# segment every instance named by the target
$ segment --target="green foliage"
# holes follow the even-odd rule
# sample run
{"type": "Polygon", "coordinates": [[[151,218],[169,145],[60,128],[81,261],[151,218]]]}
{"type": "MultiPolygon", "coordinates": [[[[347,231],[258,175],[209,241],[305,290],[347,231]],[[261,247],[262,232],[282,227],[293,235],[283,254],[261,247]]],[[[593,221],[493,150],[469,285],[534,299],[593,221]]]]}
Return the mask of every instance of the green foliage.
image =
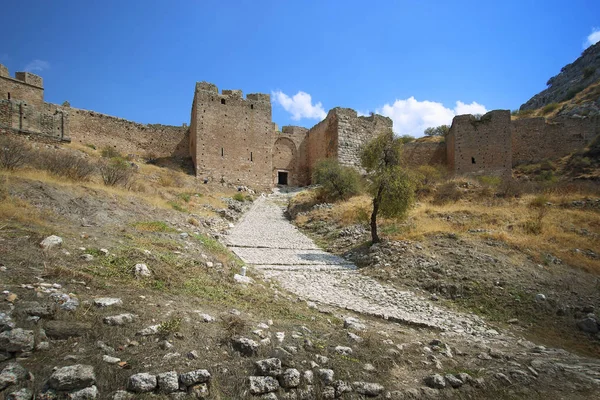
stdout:
{"type": "Polygon", "coordinates": [[[86,144],[86,148],[87,147],[93,150],[97,150],[96,146],[93,144],[86,144]]]}
{"type": "Polygon", "coordinates": [[[571,100],[572,99],[580,92],[585,88],[583,85],[579,85],[572,88],[568,91],[567,92],[563,101],[571,100]]]}
{"type": "Polygon", "coordinates": [[[556,110],[559,106],[559,104],[557,103],[552,103],[547,105],[542,108],[542,114],[545,115],[546,115],[556,110]]]}
{"type": "Polygon", "coordinates": [[[105,185],[110,186],[114,186],[118,184],[127,185],[133,175],[134,170],[133,169],[129,162],[119,157],[115,157],[108,160],[102,160],[99,164],[99,170],[105,185]]]}
{"type": "Polygon", "coordinates": [[[173,201],[168,202],[168,203],[174,210],[185,213],[189,212],[190,211],[177,202],[173,201]]]}
{"type": "Polygon", "coordinates": [[[413,136],[409,135],[401,135],[403,136],[399,136],[398,139],[399,140],[404,144],[409,143],[414,141],[415,139],[413,136]]]}
{"type": "Polygon", "coordinates": [[[179,331],[181,327],[181,323],[182,319],[180,318],[173,318],[169,320],[162,322],[158,327],[158,334],[162,336],[168,336],[168,335],[179,331]]]}
{"type": "Polygon", "coordinates": [[[589,145],[587,151],[586,150],[586,155],[597,158],[598,157],[600,157],[600,135],[598,135],[589,145]]]}
{"type": "Polygon", "coordinates": [[[176,230],[168,225],[162,221],[151,221],[147,222],[139,222],[132,224],[137,230],[149,232],[162,232],[169,233],[176,232],[176,230]]]}
{"type": "Polygon", "coordinates": [[[232,198],[237,201],[242,202],[247,202],[245,201],[252,202],[253,200],[253,199],[251,195],[244,195],[243,193],[239,192],[232,197],[232,198]]]}
{"type": "Polygon", "coordinates": [[[39,167],[47,170],[54,175],[66,178],[75,181],[88,181],[96,170],[96,165],[86,158],[69,152],[63,151],[56,152],[54,151],[44,151],[39,154],[34,163],[39,167]]]}
{"type": "Polygon", "coordinates": [[[313,174],[313,182],[320,185],[320,195],[329,200],[334,201],[347,199],[361,192],[361,178],[359,174],[354,168],[343,166],[335,159],[322,159],[316,165],[313,174]]]}
{"type": "Polygon", "coordinates": [[[554,174],[552,170],[546,170],[542,172],[538,175],[537,179],[541,181],[551,183],[555,183],[558,179],[554,174]]]}
{"type": "Polygon", "coordinates": [[[492,187],[498,187],[502,182],[502,178],[498,176],[482,176],[478,177],[478,179],[481,183],[487,186],[492,187]]]}
{"type": "Polygon", "coordinates": [[[450,127],[451,126],[445,125],[441,125],[437,127],[430,127],[425,129],[424,134],[427,136],[439,136],[444,137],[448,134],[450,127]]]}
{"type": "Polygon", "coordinates": [[[177,195],[178,198],[188,203],[190,202],[191,198],[191,193],[185,193],[185,192],[177,195]]]}
{"type": "Polygon", "coordinates": [[[101,152],[101,156],[105,158],[114,158],[119,157],[117,158],[122,158],[122,157],[119,151],[118,152],[115,148],[108,146],[106,146],[102,148],[101,152]]]}
{"type": "Polygon", "coordinates": [[[583,72],[583,79],[586,79],[592,76],[596,71],[596,67],[592,66],[589,66],[585,68],[583,72]]]}
{"type": "Polygon", "coordinates": [[[401,158],[402,142],[394,136],[390,129],[371,141],[366,145],[361,153],[361,164],[368,174],[369,184],[368,190],[373,198],[373,211],[371,217],[371,230],[372,240],[375,244],[380,241],[377,232],[377,214],[387,217],[401,218],[406,216],[410,207],[414,203],[416,186],[414,179],[407,170],[401,167],[401,158]]]}

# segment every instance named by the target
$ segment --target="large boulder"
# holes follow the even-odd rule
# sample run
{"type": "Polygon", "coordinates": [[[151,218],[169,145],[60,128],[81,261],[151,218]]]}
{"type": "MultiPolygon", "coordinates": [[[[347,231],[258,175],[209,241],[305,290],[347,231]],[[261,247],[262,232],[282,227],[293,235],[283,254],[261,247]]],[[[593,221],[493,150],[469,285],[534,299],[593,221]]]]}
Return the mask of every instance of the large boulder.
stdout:
{"type": "Polygon", "coordinates": [[[279,388],[279,382],[275,378],[266,376],[249,376],[250,389],[250,393],[254,395],[259,395],[277,391],[279,388]]]}
{"type": "Polygon", "coordinates": [[[256,368],[258,375],[265,376],[269,376],[276,377],[282,374],[282,364],[280,359],[274,358],[270,358],[268,359],[260,360],[255,363],[256,368]]]}
{"type": "Polygon", "coordinates": [[[47,383],[50,388],[61,391],[77,390],[86,388],[95,384],[96,380],[93,367],[89,365],[77,364],[60,368],[52,374],[47,383]]]}
{"type": "Polygon", "coordinates": [[[33,350],[35,340],[34,336],[34,332],[30,330],[26,330],[19,328],[6,331],[0,333],[0,351],[9,352],[22,352],[29,351],[33,350]]]}
{"type": "Polygon", "coordinates": [[[577,322],[577,327],[582,331],[586,333],[589,333],[594,334],[599,332],[600,331],[597,320],[592,316],[586,316],[588,317],[582,319],[577,322]]]}
{"type": "Polygon", "coordinates": [[[151,392],[155,390],[157,386],[157,376],[147,373],[139,373],[131,376],[130,377],[127,383],[127,390],[132,392],[139,393],[151,392]]]}
{"type": "Polygon", "coordinates": [[[27,370],[18,363],[10,363],[4,367],[0,373],[0,392],[9,386],[14,385],[28,378],[29,374],[27,370]]]}
{"type": "Polygon", "coordinates": [[[187,387],[197,384],[202,383],[206,383],[211,379],[211,375],[206,369],[200,369],[180,374],[179,379],[181,383],[187,387]]]}

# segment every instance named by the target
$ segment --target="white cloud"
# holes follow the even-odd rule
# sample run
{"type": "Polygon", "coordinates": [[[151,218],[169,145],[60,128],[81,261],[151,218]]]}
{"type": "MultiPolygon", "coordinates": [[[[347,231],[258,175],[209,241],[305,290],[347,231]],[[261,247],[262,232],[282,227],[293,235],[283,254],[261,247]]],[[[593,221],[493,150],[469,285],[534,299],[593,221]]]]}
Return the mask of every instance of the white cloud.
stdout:
{"type": "Polygon", "coordinates": [[[409,134],[415,136],[422,136],[425,129],[429,127],[435,127],[441,125],[450,125],[454,116],[464,114],[483,114],[488,111],[484,106],[475,102],[467,104],[457,100],[454,110],[446,107],[441,103],[429,101],[418,101],[413,97],[403,100],[397,100],[392,104],[386,104],[376,112],[391,118],[393,121],[394,132],[401,134],[409,134]]]}
{"type": "Polygon", "coordinates": [[[280,104],[285,110],[291,114],[293,120],[299,120],[305,118],[322,120],[327,116],[321,102],[319,102],[313,105],[311,95],[305,92],[301,91],[291,97],[280,91],[276,91],[272,93],[274,103],[280,104]]]}
{"type": "Polygon", "coordinates": [[[42,71],[47,69],[51,67],[50,66],[49,62],[43,60],[35,59],[30,62],[26,65],[24,69],[29,72],[38,71],[42,71]]]}
{"type": "Polygon", "coordinates": [[[584,44],[584,48],[586,48],[600,42],[600,28],[593,28],[591,33],[587,38],[585,43],[584,44]]]}

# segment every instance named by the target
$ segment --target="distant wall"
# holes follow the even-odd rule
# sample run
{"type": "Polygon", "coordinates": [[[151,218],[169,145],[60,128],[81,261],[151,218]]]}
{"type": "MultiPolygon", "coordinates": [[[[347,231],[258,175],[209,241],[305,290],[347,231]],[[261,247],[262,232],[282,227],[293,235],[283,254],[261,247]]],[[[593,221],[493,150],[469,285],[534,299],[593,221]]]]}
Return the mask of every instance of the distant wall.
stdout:
{"type": "Polygon", "coordinates": [[[478,120],[471,115],[462,115],[454,117],[450,130],[446,139],[447,146],[452,148],[446,153],[449,158],[449,164],[454,172],[458,174],[492,174],[505,175],[511,173],[512,163],[512,135],[510,115],[510,110],[496,110],[487,113],[478,120]]]}
{"type": "Polygon", "coordinates": [[[600,118],[596,117],[590,118],[558,118],[548,121],[541,117],[537,118],[519,119],[512,122],[512,162],[513,166],[525,163],[535,163],[547,158],[559,158],[567,155],[574,151],[585,147],[596,135],[600,134],[600,118]]]}
{"type": "Polygon", "coordinates": [[[445,142],[417,142],[404,143],[403,148],[403,159],[406,165],[413,167],[423,165],[443,165],[447,164],[447,151],[445,142]]]}
{"type": "Polygon", "coordinates": [[[112,147],[125,154],[133,154],[143,156],[152,155],[158,157],[185,157],[189,156],[188,143],[188,126],[174,126],[155,124],[141,124],[108,115],[86,110],[74,108],[65,108],[69,110],[70,120],[70,133],[72,141],[87,145],[93,145],[97,148],[112,147]]]}

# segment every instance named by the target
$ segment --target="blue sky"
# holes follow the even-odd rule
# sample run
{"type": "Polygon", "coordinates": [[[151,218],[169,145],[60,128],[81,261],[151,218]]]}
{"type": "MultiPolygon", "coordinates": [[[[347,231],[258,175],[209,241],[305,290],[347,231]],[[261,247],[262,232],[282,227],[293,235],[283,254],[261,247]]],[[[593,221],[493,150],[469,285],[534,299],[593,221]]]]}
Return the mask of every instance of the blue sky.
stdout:
{"type": "Polygon", "coordinates": [[[311,127],[333,106],[351,107],[363,113],[378,111],[392,117],[397,134],[421,135],[425,126],[451,122],[453,114],[498,109],[515,109],[545,87],[546,81],[568,63],[573,62],[590,42],[600,38],[600,0],[542,1],[359,1],[347,0],[159,1],[86,1],[29,1],[26,6],[16,1],[5,2],[1,18],[5,38],[0,46],[0,61],[12,72],[28,69],[44,77],[46,102],[61,103],[67,99],[71,105],[141,122],[179,125],[189,121],[195,81],[213,81],[220,89],[242,89],[245,93],[260,92],[273,94],[273,120],[281,126],[289,124],[311,127]]]}

